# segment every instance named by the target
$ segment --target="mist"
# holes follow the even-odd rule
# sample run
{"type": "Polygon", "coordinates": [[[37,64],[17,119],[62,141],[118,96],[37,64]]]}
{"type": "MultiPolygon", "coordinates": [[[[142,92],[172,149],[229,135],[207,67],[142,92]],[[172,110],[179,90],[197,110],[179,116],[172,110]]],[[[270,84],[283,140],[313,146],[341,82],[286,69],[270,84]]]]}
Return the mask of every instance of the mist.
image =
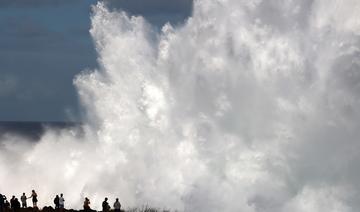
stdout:
{"type": "Polygon", "coordinates": [[[54,130],[48,129],[38,142],[26,143],[16,136],[6,136],[0,144],[0,191],[10,195],[37,190],[40,207],[51,204],[55,194],[64,193],[67,208],[82,209],[83,197],[89,197],[93,208],[100,208],[103,197],[109,197],[111,203],[117,196],[125,207],[148,205],[182,211],[274,212],[285,211],[303,212],[307,211],[354,212],[360,208],[360,130],[360,49],[360,2],[356,0],[337,1],[333,0],[279,1],[195,0],[192,15],[181,25],[165,24],[160,33],[141,16],[128,16],[126,12],[110,10],[102,3],[93,6],[91,34],[98,54],[99,70],[85,70],[73,79],[85,114],[80,136],[77,129],[54,130]]]}

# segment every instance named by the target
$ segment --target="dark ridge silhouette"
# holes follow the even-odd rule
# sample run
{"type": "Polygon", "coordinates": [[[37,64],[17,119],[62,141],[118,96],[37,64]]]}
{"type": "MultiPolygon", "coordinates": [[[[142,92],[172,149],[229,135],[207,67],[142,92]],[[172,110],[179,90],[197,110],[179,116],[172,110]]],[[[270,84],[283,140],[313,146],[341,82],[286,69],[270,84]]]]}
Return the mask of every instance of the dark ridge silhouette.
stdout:
{"type": "MultiPolygon", "coordinates": [[[[98,212],[95,210],[91,210],[93,209],[87,210],[83,210],[65,209],[54,209],[54,208],[50,206],[46,206],[41,209],[33,208],[32,207],[24,208],[15,209],[15,210],[8,208],[4,208],[4,212],[98,212]]],[[[125,210],[121,210],[121,212],[125,212],[125,210]]],[[[113,210],[110,211],[113,212],[113,210]]]]}
{"type": "Polygon", "coordinates": [[[82,125],[80,122],[29,122],[7,121],[0,121],[0,140],[4,138],[4,137],[8,135],[10,136],[14,135],[22,137],[27,140],[30,141],[36,141],[40,139],[44,133],[47,127],[56,130],[61,130],[65,129],[78,128],[80,129],[82,125]]]}
{"type": "MultiPolygon", "coordinates": [[[[92,209],[88,210],[84,210],[64,209],[54,209],[54,208],[50,206],[46,206],[41,209],[29,207],[27,208],[21,208],[13,210],[13,209],[8,208],[4,208],[4,211],[2,212],[99,212],[97,211],[92,209]]],[[[159,209],[153,208],[146,206],[147,207],[142,206],[144,207],[136,208],[130,208],[125,210],[121,209],[120,212],[170,212],[170,210],[163,209],[159,209]]],[[[115,212],[112,208],[110,211],[111,212],[115,212]]]]}

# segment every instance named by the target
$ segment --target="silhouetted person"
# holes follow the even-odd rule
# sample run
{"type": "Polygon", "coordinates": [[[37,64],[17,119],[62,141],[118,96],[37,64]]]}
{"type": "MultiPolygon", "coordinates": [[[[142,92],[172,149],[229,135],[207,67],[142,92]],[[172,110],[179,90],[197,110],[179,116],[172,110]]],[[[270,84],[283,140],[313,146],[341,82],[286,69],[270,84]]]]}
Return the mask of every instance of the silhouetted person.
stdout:
{"type": "Polygon", "coordinates": [[[121,208],[121,205],[118,198],[116,198],[116,200],[113,206],[115,210],[115,212],[120,212],[121,208]]]}
{"type": "Polygon", "coordinates": [[[59,207],[59,197],[57,194],[56,197],[54,199],[55,209],[58,209],[59,207]]]}
{"type": "Polygon", "coordinates": [[[13,209],[15,208],[15,196],[12,196],[11,200],[10,198],[10,208],[13,209]]]}
{"type": "Polygon", "coordinates": [[[0,212],[3,212],[4,210],[4,205],[5,201],[4,197],[0,192],[0,212]]]}
{"type": "Polygon", "coordinates": [[[62,193],[60,194],[59,203],[59,208],[63,209],[64,208],[64,204],[65,200],[62,193]]]}
{"type": "Polygon", "coordinates": [[[37,208],[37,204],[38,200],[37,198],[37,194],[34,189],[33,191],[32,189],[32,193],[30,197],[28,198],[32,198],[33,207],[36,208],[37,208]]]}
{"type": "Polygon", "coordinates": [[[84,204],[83,208],[84,206],[84,211],[90,211],[91,210],[90,207],[90,201],[86,196],[85,198],[84,204]]]}
{"type": "Polygon", "coordinates": [[[6,209],[10,209],[10,204],[8,200],[5,200],[4,207],[6,209]]]}
{"type": "Polygon", "coordinates": [[[21,207],[21,205],[18,199],[16,197],[14,201],[13,204],[14,202],[14,207],[13,208],[15,212],[19,210],[21,207]]]}
{"type": "Polygon", "coordinates": [[[27,198],[25,194],[26,193],[23,193],[23,196],[22,194],[20,201],[21,199],[22,207],[23,208],[27,208],[27,200],[26,202],[27,198]]]}
{"type": "Polygon", "coordinates": [[[103,202],[102,205],[102,211],[105,212],[109,212],[110,208],[110,207],[107,201],[109,199],[106,197],[103,202]]]}

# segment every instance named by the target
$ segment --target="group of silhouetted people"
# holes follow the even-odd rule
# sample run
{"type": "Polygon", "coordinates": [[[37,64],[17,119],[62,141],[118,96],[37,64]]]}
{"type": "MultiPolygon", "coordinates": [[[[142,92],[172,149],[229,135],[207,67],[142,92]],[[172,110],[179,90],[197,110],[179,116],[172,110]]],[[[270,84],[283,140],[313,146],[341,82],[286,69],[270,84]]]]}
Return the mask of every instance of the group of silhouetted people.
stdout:
{"type": "MultiPolygon", "coordinates": [[[[31,196],[27,197],[26,197],[25,193],[20,197],[20,201],[14,196],[10,199],[10,203],[7,199],[5,195],[0,194],[0,212],[4,212],[9,210],[10,209],[13,211],[17,211],[17,209],[23,208],[27,208],[27,199],[32,198],[33,208],[37,208],[38,197],[35,191],[36,190],[32,190],[31,196]]],[[[65,203],[64,205],[65,201],[63,194],[60,194],[60,197],[58,194],[54,199],[55,209],[60,209],[60,210],[64,209],[65,203]]],[[[106,197],[102,203],[102,211],[105,212],[109,212],[111,208],[108,202],[108,198],[106,197]]],[[[83,208],[84,208],[84,211],[93,211],[90,207],[90,202],[89,198],[85,197],[83,208]]],[[[116,212],[120,212],[121,210],[121,205],[118,198],[116,198],[116,200],[113,205],[114,211],[116,212]]]]}
{"type": "Polygon", "coordinates": [[[27,206],[27,199],[32,198],[33,207],[36,208],[37,208],[37,204],[38,200],[37,198],[37,194],[34,189],[33,191],[32,189],[32,193],[30,197],[26,197],[25,193],[24,192],[20,199],[22,201],[20,202],[14,195],[10,200],[10,202],[8,201],[6,196],[1,194],[0,195],[0,212],[4,212],[5,209],[11,209],[14,211],[21,208],[26,208],[27,206]]]}
{"type": "Polygon", "coordinates": [[[65,200],[62,193],[61,195],[60,193],[60,197],[59,195],[56,195],[55,200],[54,198],[55,209],[63,209],[64,207],[65,200]]]}
{"type": "MultiPolygon", "coordinates": [[[[106,197],[103,202],[102,205],[102,211],[105,212],[109,212],[111,208],[108,202],[107,203],[108,199],[107,197],[106,197]]],[[[118,198],[116,198],[116,200],[113,205],[115,212],[120,212],[121,208],[121,205],[118,198]]],[[[84,211],[85,209],[85,203],[84,205],[84,211]]]]}
{"type": "MultiPolygon", "coordinates": [[[[111,208],[108,202],[108,198],[106,197],[102,203],[102,211],[105,212],[109,212],[111,208]]],[[[116,198],[116,200],[113,205],[115,212],[120,212],[121,210],[121,205],[118,198],[116,198]]],[[[84,207],[84,211],[91,211],[90,204],[90,200],[86,197],[85,196],[84,207]]]]}

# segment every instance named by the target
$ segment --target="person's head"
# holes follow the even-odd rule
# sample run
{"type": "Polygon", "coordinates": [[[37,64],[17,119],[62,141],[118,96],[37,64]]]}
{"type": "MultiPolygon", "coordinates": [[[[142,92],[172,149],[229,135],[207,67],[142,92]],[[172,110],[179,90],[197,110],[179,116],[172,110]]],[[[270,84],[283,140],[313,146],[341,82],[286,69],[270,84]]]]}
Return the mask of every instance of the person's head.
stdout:
{"type": "Polygon", "coordinates": [[[25,193],[22,194],[25,195],[25,193]]]}
{"type": "Polygon", "coordinates": [[[63,194],[61,192],[60,196],[63,197],[63,194]]]}
{"type": "Polygon", "coordinates": [[[86,196],[85,199],[85,200],[89,200],[86,196]]]}
{"type": "Polygon", "coordinates": [[[118,197],[117,199],[116,197],[116,201],[119,201],[118,197]]]}
{"type": "Polygon", "coordinates": [[[56,195],[56,197],[59,197],[59,195],[56,195]]]}
{"type": "Polygon", "coordinates": [[[35,193],[35,190],[32,190],[32,193],[35,193]]]}
{"type": "Polygon", "coordinates": [[[107,199],[109,198],[105,197],[105,201],[109,200],[107,199]]]}

